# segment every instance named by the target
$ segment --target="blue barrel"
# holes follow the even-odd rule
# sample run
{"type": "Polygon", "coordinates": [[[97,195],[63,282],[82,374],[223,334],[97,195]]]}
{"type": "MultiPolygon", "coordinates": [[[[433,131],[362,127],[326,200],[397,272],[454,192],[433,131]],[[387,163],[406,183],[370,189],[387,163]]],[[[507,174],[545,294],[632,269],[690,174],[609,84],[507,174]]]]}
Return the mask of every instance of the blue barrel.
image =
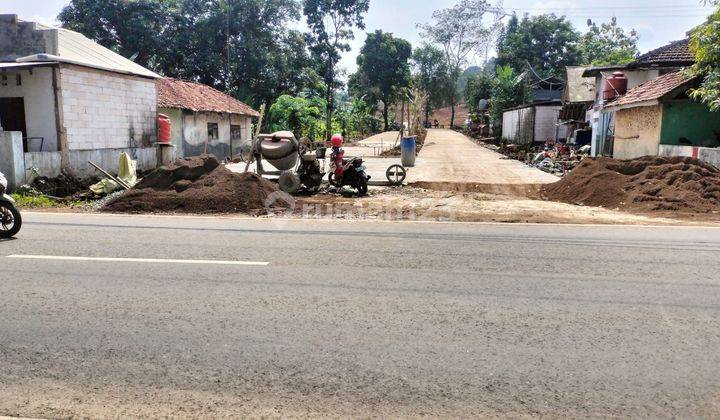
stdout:
{"type": "Polygon", "coordinates": [[[414,167],[415,165],[417,146],[416,137],[406,137],[401,140],[401,162],[402,166],[407,167],[414,167]]]}

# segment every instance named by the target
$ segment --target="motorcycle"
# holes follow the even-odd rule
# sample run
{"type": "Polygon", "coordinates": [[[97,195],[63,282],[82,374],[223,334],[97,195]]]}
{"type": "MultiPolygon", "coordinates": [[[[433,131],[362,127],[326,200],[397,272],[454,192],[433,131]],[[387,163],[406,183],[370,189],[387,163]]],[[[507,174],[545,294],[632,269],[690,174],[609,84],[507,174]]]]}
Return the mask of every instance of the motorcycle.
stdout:
{"type": "Polygon", "coordinates": [[[0,174],[0,239],[7,239],[16,235],[20,230],[22,223],[22,219],[18,209],[17,208],[14,199],[5,193],[7,189],[7,181],[1,172],[0,174]]]}
{"type": "Polygon", "coordinates": [[[341,149],[333,148],[331,159],[329,178],[330,184],[338,188],[345,186],[349,186],[357,190],[359,196],[363,196],[367,194],[368,190],[368,182],[371,177],[366,172],[366,168],[363,164],[363,159],[359,157],[355,157],[348,159],[344,159],[344,151],[341,149]]]}

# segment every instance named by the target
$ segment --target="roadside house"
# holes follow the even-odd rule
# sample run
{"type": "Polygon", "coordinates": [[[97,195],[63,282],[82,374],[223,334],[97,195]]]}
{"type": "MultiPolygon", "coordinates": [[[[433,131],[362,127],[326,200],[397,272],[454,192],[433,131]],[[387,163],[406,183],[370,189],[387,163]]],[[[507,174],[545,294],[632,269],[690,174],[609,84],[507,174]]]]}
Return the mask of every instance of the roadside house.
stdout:
{"type": "Polygon", "coordinates": [[[596,96],[590,117],[590,122],[592,129],[592,156],[604,155],[609,157],[613,152],[614,129],[615,123],[613,111],[604,109],[605,101],[603,97],[607,79],[615,72],[622,72],[628,80],[628,89],[632,89],[646,82],[671,72],[694,65],[694,57],[689,47],[689,39],[684,39],[675,41],[637,57],[634,61],[626,65],[593,67],[587,69],[582,76],[595,78],[596,96]]]}
{"type": "Polygon", "coordinates": [[[716,165],[720,164],[720,123],[720,113],[712,113],[705,104],[693,101],[688,96],[688,90],[698,86],[701,80],[697,77],[688,77],[680,70],[659,77],[634,88],[614,101],[605,105],[607,110],[615,113],[615,134],[613,156],[619,159],[629,159],[649,155],[680,156],[692,156],[716,165]]]}
{"type": "Polygon", "coordinates": [[[248,147],[252,138],[252,118],[259,118],[259,113],[244,103],[211,87],[198,83],[167,78],[156,80],[158,94],[157,99],[158,112],[169,116],[172,126],[172,143],[176,146],[176,155],[187,157],[210,152],[221,159],[237,155],[243,146],[248,147]]]}
{"type": "Polygon", "coordinates": [[[37,23],[19,20],[17,15],[0,15],[0,124],[6,133],[1,137],[0,152],[3,156],[3,169],[9,172],[28,174],[34,167],[41,175],[55,177],[65,168],[80,177],[95,175],[95,171],[87,162],[91,160],[111,171],[117,171],[119,152],[126,152],[137,160],[139,169],[153,169],[157,163],[155,143],[157,103],[155,82],[160,76],[73,31],[45,26],[37,23]],[[9,140],[8,132],[20,132],[20,145],[9,140]],[[11,162],[5,161],[5,156],[14,156],[11,162]]]}
{"type": "Polygon", "coordinates": [[[596,96],[596,85],[594,77],[583,77],[586,67],[568,66],[566,69],[566,81],[562,99],[563,106],[559,114],[560,124],[567,127],[568,142],[581,145],[589,144],[591,139],[591,130],[588,117],[588,111],[592,109],[596,96]]]}

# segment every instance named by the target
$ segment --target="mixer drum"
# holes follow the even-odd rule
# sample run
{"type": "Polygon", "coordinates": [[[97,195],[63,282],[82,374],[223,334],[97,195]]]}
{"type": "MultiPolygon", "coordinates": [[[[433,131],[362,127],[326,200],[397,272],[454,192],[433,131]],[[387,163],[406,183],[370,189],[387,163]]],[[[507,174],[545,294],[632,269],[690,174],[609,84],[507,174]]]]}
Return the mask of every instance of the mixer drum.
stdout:
{"type": "Polygon", "coordinates": [[[259,152],[264,159],[268,161],[271,165],[280,170],[288,170],[292,169],[296,166],[298,158],[298,151],[299,145],[292,132],[278,132],[272,134],[270,138],[265,138],[258,142],[258,146],[259,152]]]}

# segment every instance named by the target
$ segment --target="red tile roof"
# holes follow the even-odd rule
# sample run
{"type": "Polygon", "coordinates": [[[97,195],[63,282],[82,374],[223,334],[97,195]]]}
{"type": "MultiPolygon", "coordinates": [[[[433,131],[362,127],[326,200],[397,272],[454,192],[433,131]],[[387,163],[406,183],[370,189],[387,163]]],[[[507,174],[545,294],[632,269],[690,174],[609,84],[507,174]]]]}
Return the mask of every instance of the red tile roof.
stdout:
{"type": "Polygon", "coordinates": [[[606,105],[607,108],[614,108],[637,104],[650,101],[656,101],[684,86],[688,86],[697,79],[695,78],[686,76],[681,70],[664,75],[640,85],[630,90],[624,95],[612,102],[606,105]]]}
{"type": "Polygon", "coordinates": [[[640,65],[655,64],[672,65],[680,67],[692,65],[695,61],[695,58],[689,47],[689,39],[682,39],[684,40],[674,41],[669,44],[651,51],[638,57],[631,65],[640,65]]]}
{"type": "Polygon", "coordinates": [[[212,112],[234,114],[258,117],[260,114],[249,106],[238,100],[211,87],[199,83],[166,78],[156,80],[157,88],[157,97],[158,107],[184,109],[195,111],[212,112]]]}

